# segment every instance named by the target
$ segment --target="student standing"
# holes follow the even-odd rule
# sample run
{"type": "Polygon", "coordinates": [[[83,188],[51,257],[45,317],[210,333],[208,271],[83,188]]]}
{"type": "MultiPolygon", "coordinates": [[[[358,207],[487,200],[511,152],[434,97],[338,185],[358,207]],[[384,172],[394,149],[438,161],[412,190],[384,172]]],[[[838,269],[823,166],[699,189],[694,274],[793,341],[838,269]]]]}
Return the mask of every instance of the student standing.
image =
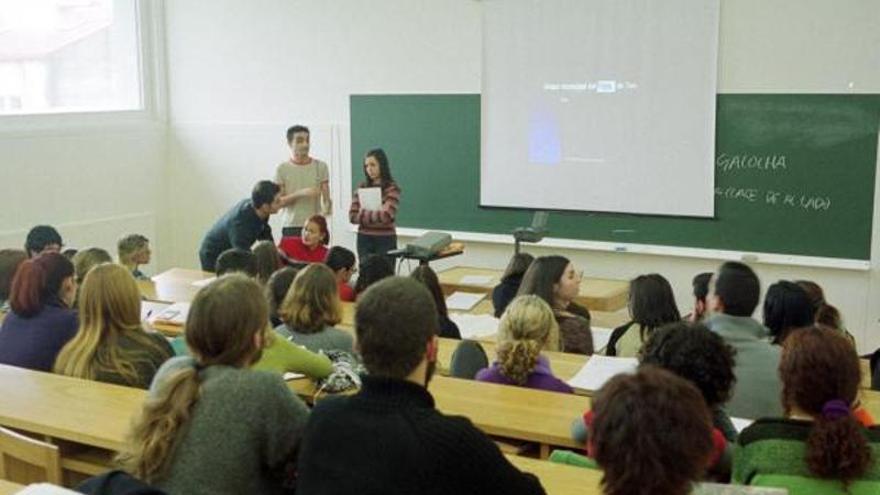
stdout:
{"type": "Polygon", "coordinates": [[[50,371],[60,350],[76,333],[78,325],[77,314],[71,307],[76,295],[76,284],[73,264],[64,256],[56,252],[48,252],[23,262],[19,267],[12,282],[10,298],[11,311],[5,318],[0,329],[0,363],[42,371],[50,371]]]}
{"type": "Polygon", "coordinates": [[[359,392],[352,396],[327,398],[317,403],[305,432],[299,458],[297,490],[310,495],[389,495],[432,494],[483,495],[491,493],[512,495],[544,493],[539,481],[532,475],[520,472],[503,456],[496,445],[464,417],[446,416],[436,410],[433,397],[427,389],[437,358],[437,321],[431,294],[415,280],[396,277],[381,281],[365,292],[358,302],[355,325],[359,350],[368,373],[359,392]]]}
{"type": "Polygon", "coordinates": [[[260,181],[254,186],[250,198],[239,202],[219,219],[206,234],[202,241],[199,253],[202,271],[215,272],[217,258],[225,251],[232,248],[236,248],[249,251],[256,240],[266,240],[273,241],[272,233],[268,221],[269,217],[280,209],[280,189],[278,185],[270,181],[260,181]]]}
{"type": "Polygon", "coordinates": [[[219,278],[200,290],[194,299],[188,317],[185,336],[193,357],[172,358],[161,367],[154,380],[140,416],[136,422],[120,458],[125,469],[140,479],[169,493],[200,495],[271,494],[280,493],[293,461],[309,411],[277,374],[248,369],[260,356],[268,320],[268,307],[258,284],[242,275],[234,274],[219,278]]]}
{"type": "Polygon", "coordinates": [[[276,167],[275,182],[282,188],[281,205],[284,209],[284,225],[282,235],[285,237],[300,236],[305,221],[313,215],[322,213],[330,215],[332,207],[329,191],[329,171],[326,163],[310,156],[310,129],[301,125],[294,125],[286,131],[287,144],[290,149],[290,158],[276,167]],[[323,200],[324,208],[320,208],[323,200]]]}
{"type": "Polygon", "coordinates": [[[85,277],[79,296],[79,329],[75,337],[62,348],[54,365],[54,371],[60,374],[139,388],[148,388],[158,368],[175,354],[163,335],[144,331],[140,316],[141,296],[136,283],[128,268],[113,263],[106,263],[93,267],[85,277]]]}
{"type": "Polygon", "coordinates": [[[350,222],[358,225],[357,246],[358,257],[363,263],[370,254],[386,255],[388,251],[396,249],[397,245],[396,226],[395,222],[399,205],[401,191],[391,176],[389,160],[385,152],[381,149],[373,149],[366,154],[363,167],[365,176],[365,180],[358,185],[358,189],[378,187],[381,191],[381,204],[378,209],[369,210],[361,207],[357,189],[353,196],[349,213],[350,222]]]}
{"type": "Polygon", "coordinates": [[[567,258],[560,256],[544,256],[536,259],[531,263],[523,278],[518,295],[534,294],[539,296],[554,310],[554,314],[559,325],[563,352],[591,355],[594,351],[592,335],[590,327],[590,315],[588,310],[574,302],[579,293],[582,275],[567,258]]]}
{"type": "Polygon", "coordinates": [[[552,310],[540,297],[533,295],[523,295],[515,298],[507,307],[500,320],[497,341],[497,360],[492,366],[479,371],[474,379],[481,381],[521,386],[558,392],[569,393],[574,392],[570,386],[553,375],[548,358],[540,354],[544,350],[557,350],[559,345],[559,329],[552,310]]]}

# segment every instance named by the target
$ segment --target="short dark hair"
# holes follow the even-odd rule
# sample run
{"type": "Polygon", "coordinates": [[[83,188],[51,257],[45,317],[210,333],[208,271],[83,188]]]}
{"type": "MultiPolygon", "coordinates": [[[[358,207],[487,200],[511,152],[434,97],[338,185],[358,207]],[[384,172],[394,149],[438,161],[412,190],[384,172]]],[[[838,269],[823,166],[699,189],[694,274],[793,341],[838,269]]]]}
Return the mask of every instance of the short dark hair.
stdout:
{"type": "Polygon", "coordinates": [[[274,182],[267,180],[258,181],[253,188],[251,195],[251,200],[254,208],[259,208],[265,204],[270,204],[274,201],[275,197],[280,191],[280,186],[274,182]]]}
{"type": "Polygon", "coordinates": [[[693,293],[694,297],[701,302],[705,302],[709,289],[709,284],[713,274],[710,272],[703,272],[695,276],[692,281],[693,293]]]}
{"type": "Polygon", "coordinates": [[[774,344],[781,344],[792,330],[813,325],[815,314],[814,308],[806,291],[796,283],[783,280],[771,285],[766,292],[763,308],[763,323],[768,328],[774,344]]]}
{"type": "Polygon", "coordinates": [[[27,235],[25,245],[25,250],[30,257],[40,254],[46,246],[53,244],[59,245],[59,247],[63,246],[63,240],[59,233],[54,227],[47,225],[37,225],[31,229],[27,235]]]}
{"type": "Polygon", "coordinates": [[[416,280],[403,277],[390,277],[376,283],[359,297],[355,314],[355,330],[359,351],[368,372],[373,375],[395,378],[404,378],[416,368],[425,356],[427,343],[437,334],[439,323],[433,298],[425,287],[416,280]]]}
{"type": "Polygon", "coordinates": [[[640,352],[640,361],[642,365],[655,365],[672,372],[694,384],[701,392],[707,404],[712,407],[726,403],[729,399],[736,379],[733,371],[736,351],[724,341],[720,335],[711,331],[704,324],[691,324],[683,322],[666,325],[653,332],[640,352]]]}
{"type": "Polygon", "coordinates": [[[241,272],[250,277],[256,278],[258,272],[256,256],[251,251],[237,248],[231,248],[221,253],[216,262],[215,267],[216,275],[219,277],[227,273],[236,272],[241,272]]]}
{"type": "Polygon", "coordinates": [[[387,277],[394,275],[394,267],[385,255],[372,254],[363,259],[359,270],[359,274],[354,289],[357,294],[361,294],[371,285],[387,277]]]}
{"type": "Polygon", "coordinates": [[[356,258],[354,253],[350,250],[341,246],[332,246],[329,250],[325,259],[325,263],[329,268],[335,272],[341,269],[351,269],[356,264],[356,258]]]}
{"type": "Polygon", "coordinates": [[[550,256],[544,256],[534,259],[525,272],[519,289],[516,295],[526,295],[533,294],[542,298],[551,308],[555,308],[554,293],[554,284],[558,283],[570,261],[566,257],[555,255],[550,256]]]}
{"type": "Polygon", "coordinates": [[[310,136],[310,131],[308,127],[301,125],[297,124],[288,128],[286,132],[286,138],[289,145],[292,142],[295,134],[303,132],[310,136]]]}
{"type": "Polygon", "coordinates": [[[700,480],[705,471],[707,461],[712,450],[712,426],[710,413],[698,390],[687,381],[667,371],[651,366],[644,366],[635,374],[620,374],[608,381],[599,391],[593,401],[594,419],[590,433],[596,461],[603,469],[602,486],[604,495],[622,495],[636,493],[655,493],[659,494],[688,493],[691,484],[700,480]]]}
{"type": "Polygon", "coordinates": [[[747,265],[740,262],[730,261],[721,265],[715,278],[714,292],[721,300],[724,306],[724,313],[734,316],[751,316],[758,304],[760,297],[760,282],[754,271],[747,265]]]}
{"type": "Polygon", "coordinates": [[[681,321],[681,316],[676,304],[671,284],[662,276],[657,273],[637,276],[630,282],[629,301],[629,309],[633,320],[640,325],[642,339],[654,329],[666,324],[681,321]]]}

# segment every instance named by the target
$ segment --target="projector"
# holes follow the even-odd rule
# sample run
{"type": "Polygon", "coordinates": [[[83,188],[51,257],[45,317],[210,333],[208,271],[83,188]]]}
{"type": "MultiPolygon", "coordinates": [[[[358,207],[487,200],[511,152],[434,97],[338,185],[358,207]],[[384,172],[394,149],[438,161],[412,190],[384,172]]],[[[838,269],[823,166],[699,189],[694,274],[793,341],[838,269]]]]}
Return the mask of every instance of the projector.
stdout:
{"type": "Polygon", "coordinates": [[[427,258],[441,251],[452,243],[452,239],[451,234],[433,231],[429,231],[406,245],[404,250],[407,256],[418,258],[427,258]]]}

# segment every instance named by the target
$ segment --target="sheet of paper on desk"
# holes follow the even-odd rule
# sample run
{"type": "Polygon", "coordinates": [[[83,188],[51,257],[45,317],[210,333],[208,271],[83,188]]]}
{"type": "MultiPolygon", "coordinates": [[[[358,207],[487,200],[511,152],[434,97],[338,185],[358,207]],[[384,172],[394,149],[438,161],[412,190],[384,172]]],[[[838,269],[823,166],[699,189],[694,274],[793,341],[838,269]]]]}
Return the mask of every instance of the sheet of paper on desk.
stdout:
{"type": "Polygon", "coordinates": [[[598,353],[602,352],[603,353],[610,339],[613,329],[598,327],[591,327],[592,336],[593,340],[593,346],[594,350],[598,353]]]}
{"type": "Polygon", "coordinates": [[[635,372],[639,361],[635,358],[609,357],[593,354],[577,374],[567,382],[574,388],[591,391],[599,390],[609,379],[618,374],[635,372]]]}
{"type": "Polygon", "coordinates": [[[381,210],[381,189],[378,187],[371,187],[369,188],[358,188],[358,199],[362,210],[381,210]]]}
{"type": "Polygon", "coordinates": [[[731,421],[734,427],[738,433],[750,425],[755,421],[753,420],[744,418],[730,417],[731,421]]]}
{"type": "Polygon", "coordinates": [[[486,275],[466,275],[460,278],[459,284],[464,285],[468,285],[487,286],[491,284],[493,277],[486,275]]]}
{"type": "Polygon", "coordinates": [[[186,302],[178,302],[169,306],[157,314],[155,314],[148,319],[150,324],[162,323],[174,325],[183,325],[186,321],[190,307],[190,303],[186,302]]]}
{"type": "Polygon", "coordinates": [[[300,373],[290,372],[285,372],[283,375],[283,379],[286,381],[294,380],[298,379],[305,378],[305,375],[300,373]]]}
{"type": "Polygon", "coordinates": [[[18,491],[16,495],[75,495],[79,493],[59,486],[46,483],[38,483],[29,485],[22,490],[18,491]]]}
{"type": "Polygon", "coordinates": [[[210,283],[215,280],[215,277],[210,277],[212,278],[208,278],[194,281],[191,285],[199,288],[204,287],[210,283]]]}
{"type": "Polygon", "coordinates": [[[691,495],[786,495],[789,493],[787,489],[781,488],[735,485],[703,482],[695,484],[691,495]]]}
{"type": "Polygon", "coordinates": [[[149,321],[153,316],[157,315],[163,311],[172,304],[166,303],[157,302],[149,301],[141,301],[141,321],[149,321]]]}
{"type": "Polygon", "coordinates": [[[452,310],[469,311],[481,301],[487,294],[463,292],[454,292],[446,298],[447,309],[452,310]]]}
{"type": "Polygon", "coordinates": [[[481,314],[477,315],[465,313],[450,313],[449,318],[458,325],[462,339],[478,339],[496,334],[499,324],[499,320],[488,314],[481,314]]]}

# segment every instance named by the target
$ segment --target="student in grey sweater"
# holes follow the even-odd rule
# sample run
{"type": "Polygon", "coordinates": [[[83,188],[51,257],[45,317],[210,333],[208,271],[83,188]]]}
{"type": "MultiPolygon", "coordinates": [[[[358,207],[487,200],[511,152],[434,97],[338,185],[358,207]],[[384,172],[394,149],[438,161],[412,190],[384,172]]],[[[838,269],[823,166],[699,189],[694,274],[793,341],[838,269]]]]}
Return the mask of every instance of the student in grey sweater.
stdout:
{"type": "Polygon", "coordinates": [[[284,323],[276,328],[276,332],[314,352],[330,350],[340,350],[353,353],[353,336],[349,332],[333,327],[342,319],[342,310],[335,275],[331,269],[324,264],[314,263],[306,267],[299,272],[293,282],[279,309],[279,315],[284,323]]]}
{"type": "Polygon", "coordinates": [[[120,454],[123,464],[130,473],[171,494],[268,494],[281,493],[308,415],[308,409],[288,388],[278,374],[249,370],[249,366],[258,359],[268,318],[267,303],[256,283],[241,274],[222,276],[200,291],[192,303],[186,329],[186,341],[194,356],[174,358],[163,365],[156,375],[141,417],[133,429],[127,449],[120,454]]]}
{"type": "Polygon", "coordinates": [[[736,362],[734,370],[736,381],[733,394],[727,406],[730,416],[751,419],[766,417],[777,417],[782,415],[781,397],[782,385],[777,371],[780,358],[780,347],[770,344],[768,330],[751,316],[758,304],[760,296],[760,285],[757,275],[747,265],[737,262],[726,262],[712,278],[708,304],[712,314],[705,322],[708,327],[719,335],[736,350],[736,362]]]}

